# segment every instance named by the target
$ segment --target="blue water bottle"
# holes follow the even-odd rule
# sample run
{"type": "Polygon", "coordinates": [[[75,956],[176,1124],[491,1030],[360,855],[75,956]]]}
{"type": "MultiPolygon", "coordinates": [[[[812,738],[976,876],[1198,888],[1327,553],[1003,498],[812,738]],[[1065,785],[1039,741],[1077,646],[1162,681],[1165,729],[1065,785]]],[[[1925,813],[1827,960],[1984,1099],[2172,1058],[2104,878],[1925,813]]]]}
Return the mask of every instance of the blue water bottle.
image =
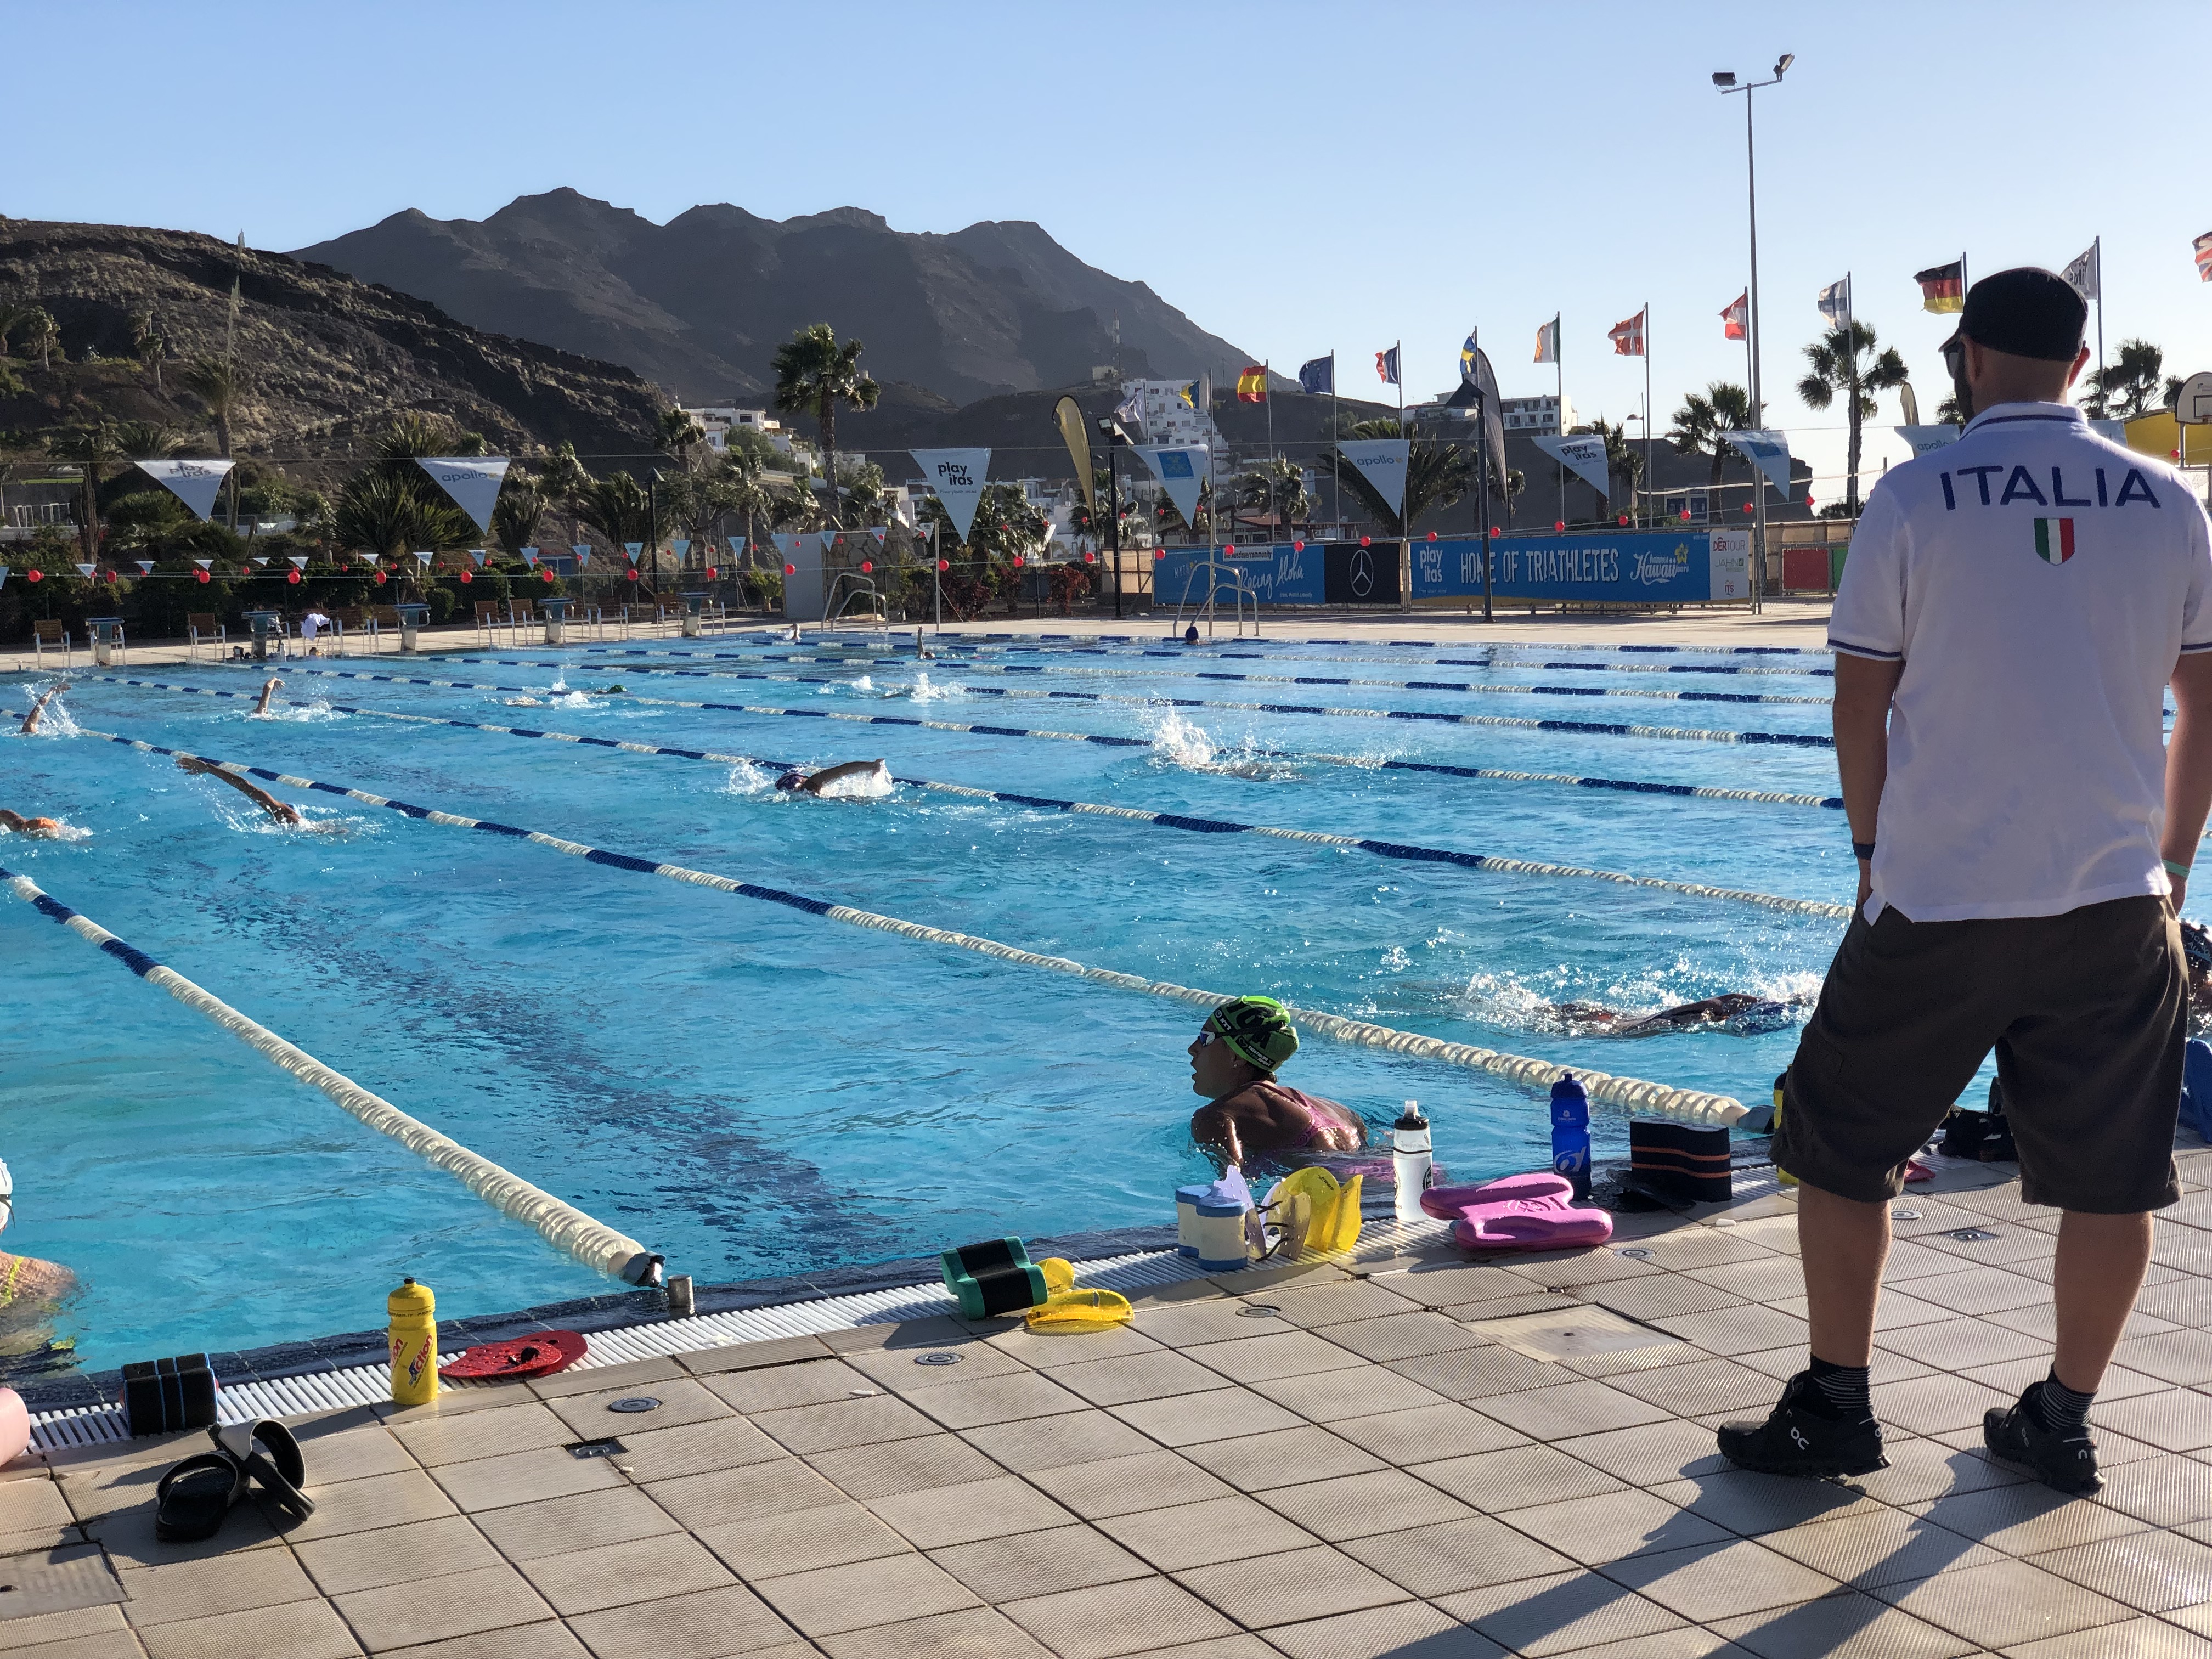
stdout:
{"type": "Polygon", "coordinates": [[[1552,1139],[1554,1171],[1573,1182],[1573,1198],[1585,1200],[1590,1194],[1590,1144],[1589,1133],[1589,1098],[1585,1086],[1571,1073],[1564,1073],[1551,1087],[1552,1139]]]}

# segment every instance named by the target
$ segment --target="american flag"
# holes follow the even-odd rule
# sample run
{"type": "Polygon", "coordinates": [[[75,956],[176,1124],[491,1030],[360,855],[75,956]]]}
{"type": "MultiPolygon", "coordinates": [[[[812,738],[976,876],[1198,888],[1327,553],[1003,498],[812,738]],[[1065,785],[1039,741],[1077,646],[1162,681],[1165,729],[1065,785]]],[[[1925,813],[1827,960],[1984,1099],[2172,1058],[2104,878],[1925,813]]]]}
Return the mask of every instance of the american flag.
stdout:
{"type": "Polygon", "coordinates": [[[2202,280],[2212,283],[2212,232],[2195,239],[2193,245],[2195,260],[2202,280]]]}

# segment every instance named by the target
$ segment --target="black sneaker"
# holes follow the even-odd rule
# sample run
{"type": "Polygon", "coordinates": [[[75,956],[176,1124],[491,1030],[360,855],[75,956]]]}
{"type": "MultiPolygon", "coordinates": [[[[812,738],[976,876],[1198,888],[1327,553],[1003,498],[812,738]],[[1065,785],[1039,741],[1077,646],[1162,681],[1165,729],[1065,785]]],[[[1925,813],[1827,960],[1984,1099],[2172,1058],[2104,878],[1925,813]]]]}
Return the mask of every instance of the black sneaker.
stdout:
{"type": "Polygon", "coordinates": [[[2045,1486],[2068,1495],[2091,1495],[2102,1489],[2094,1443],[2086,1426],[2049,1429],[2027,1407],[2030,1398],[2039,1396],[2044,1383],[2031,1384],[2013,1408],[1990,1408],[1984,1415],[1984,1440],[1992,1455],[2005,1462],[2031,1470],[2045,1486]]]}
{"type": "Polygon", "coordinates": [[[1776,1408],[1763,1422],[1732,1423],[1719,1428],[1717,1438],[1720,1453],[1739,1467],[1760,1472],[1815,1478],[1863,1474],[1888,1468],[1879,1424],[1871,1416],[1848,1421],[1816,1414],[1796,1403],[1812,1386],[1808,1373],[1802,1372],[1790,1380],[1776,1408]]]}

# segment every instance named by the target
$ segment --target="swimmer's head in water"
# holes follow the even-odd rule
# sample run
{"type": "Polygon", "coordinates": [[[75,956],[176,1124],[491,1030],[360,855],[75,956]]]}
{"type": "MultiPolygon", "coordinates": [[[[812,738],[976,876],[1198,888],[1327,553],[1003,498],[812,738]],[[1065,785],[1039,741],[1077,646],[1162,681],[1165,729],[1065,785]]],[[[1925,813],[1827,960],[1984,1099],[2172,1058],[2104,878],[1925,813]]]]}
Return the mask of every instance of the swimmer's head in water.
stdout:
{"type": "Polygon", "coordinates": [[[1231,1052],[1261,1073],[1271,1076],[1296,1053],[1299,1044],[1296,1030],[1279,1000],[1263,996],[1244,996],[1220,1005],[1209,1015],[1202,1030],[1220,1040],[1231,1052]]]}
{"type": "Polygon", "coordinates": [[[2212,931],[2196,922],[2183,921],[2179,924],[2186,967],[2191,975],[2212,972],[2212,931]]]}
{"type": "Polygon", "coordinates": [[[775,787],[779,790],[798,790],[803,787],[807,780],[807,774],[797,769],[784,773],[775,780],[775,787]]]}

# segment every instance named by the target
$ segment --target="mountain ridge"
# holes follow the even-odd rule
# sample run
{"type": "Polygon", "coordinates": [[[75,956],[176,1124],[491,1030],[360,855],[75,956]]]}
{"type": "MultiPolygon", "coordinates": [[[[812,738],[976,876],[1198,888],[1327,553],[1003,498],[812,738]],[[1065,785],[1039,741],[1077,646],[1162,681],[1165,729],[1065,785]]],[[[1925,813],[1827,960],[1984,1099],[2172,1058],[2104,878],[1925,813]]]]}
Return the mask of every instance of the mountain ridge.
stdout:
{"type": "Polygon", "coordinates": [[[883,216],[850,204],[775,222],[729,203],[696,204],[659,226],[635,211],[565,187],[516,198],[483,220],[435,220],[413,208],[292,254],[427,301],[471,326],[625,366],[693,404],[765,399],[775,348],[799,328],[823,320],[867,346],[865,365],[882,381],[904,381],[957,404],[1001,394],[1088,382],[1092,366],[1118,362],[1126,374],[1231,376],[1251,356],[1200,327],[1144,283],[1115,276],[1079,259],[1032,221],[982,221],[951,233],[895,231],[883,216]]]}

